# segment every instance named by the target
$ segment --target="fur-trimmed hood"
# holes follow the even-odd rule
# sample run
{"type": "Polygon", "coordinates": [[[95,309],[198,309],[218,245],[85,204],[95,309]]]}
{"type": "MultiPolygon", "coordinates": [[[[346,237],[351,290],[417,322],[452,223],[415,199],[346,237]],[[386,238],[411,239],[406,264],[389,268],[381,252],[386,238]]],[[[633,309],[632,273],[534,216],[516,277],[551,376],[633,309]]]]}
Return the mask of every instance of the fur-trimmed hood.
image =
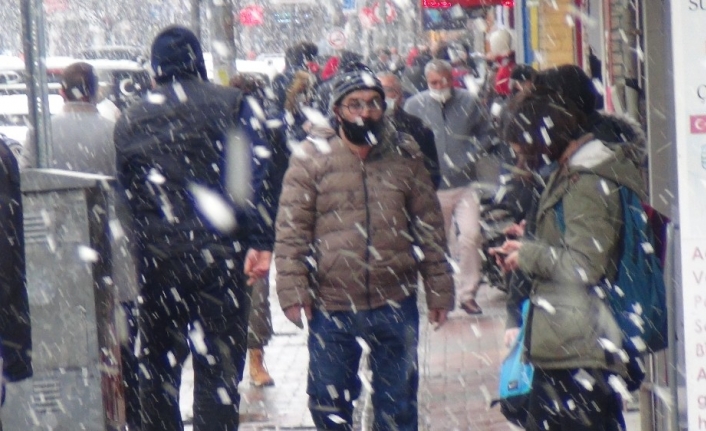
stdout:
{"type": "Polygon", "coordinates": [[[637,121],[625,115],[601,112],[597,112],[589,118],[589,130],[597,138],[609,145],[618,145],[624,148],[624,152],[626,156],[635,162],[638,167],[645,167],[647,156],[647,140],[646,135],[641,126],[637,121]]]}

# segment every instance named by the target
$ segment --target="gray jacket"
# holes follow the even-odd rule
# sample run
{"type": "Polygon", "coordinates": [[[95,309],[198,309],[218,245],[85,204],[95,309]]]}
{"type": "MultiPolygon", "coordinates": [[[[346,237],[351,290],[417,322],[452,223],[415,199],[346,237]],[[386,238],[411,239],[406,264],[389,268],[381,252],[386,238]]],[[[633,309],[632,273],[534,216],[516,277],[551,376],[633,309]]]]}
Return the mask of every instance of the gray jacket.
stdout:
{"type": "MultiPolygon", "coordinates": [[[[115,148],[113,141],[113,133],[115,122],[101,116],[96,106],[90,103],[73,101],[64,103],[62,112],[51,117],[52,146],[52,156],[48,168],[52,168],[78,172],[116,176],[115,148]]],[[[123,193],[115,193],[115,203],[109,207],[109,217],[111,225],[112,257],[113,271],[112,280],[117,292],[117,296],[120,301],[130,301],[137,296],[137,281],[132,246],[132,220],[123,193]]],[[[32,144],[24,147],[23,169],[37,167],[37,158],[32,144]]]]}
{"type": "Polygon", "coordinates": [[[428,90],[420,93],[407,100],[404,107],[405,111],[421,119],[433,130],[440,164],[441,180],[440,189],[447,189],[461,187],[478,180],[476,161],[480,153],[490,146],[490,134],[491,124],[484,111],[478,99],[465,89],[453,89],[451,98],[443,105],[431,97],[428,90]]]}
{"type": "MultiPolygon", "coordinates": [[[[84,172],[108,175],[115,175],[115,148],[113,142],[113,131],[115,123],[101,116],[95,105],[84,102],[67,102],[63,107],[63,111],[51,117],[52,149],[52,157],[47,167],[79,172],[84,172]]],[[[26,145],[25,150],[25,160],[22,167],[37,167],[37,159],[33,145],[26,145]]]]}

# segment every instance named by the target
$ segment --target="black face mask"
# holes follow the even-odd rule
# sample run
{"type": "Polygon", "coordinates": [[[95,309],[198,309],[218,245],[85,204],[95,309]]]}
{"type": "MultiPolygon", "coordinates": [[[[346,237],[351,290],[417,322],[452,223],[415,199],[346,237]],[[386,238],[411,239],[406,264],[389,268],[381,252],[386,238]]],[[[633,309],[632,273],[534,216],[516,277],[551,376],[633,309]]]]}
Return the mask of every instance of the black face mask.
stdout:
{"type": "Polygon", "coordinates": [[[347,139],[352,143],[358,146],[371,145],[376,145],[383,126],[382,120],[364,119],[362,125],[355,122],[351,122],[339,117],[341,129],[347,139]],[[374,142],[371,138],[371,134],[375,138],[374,142]]]}

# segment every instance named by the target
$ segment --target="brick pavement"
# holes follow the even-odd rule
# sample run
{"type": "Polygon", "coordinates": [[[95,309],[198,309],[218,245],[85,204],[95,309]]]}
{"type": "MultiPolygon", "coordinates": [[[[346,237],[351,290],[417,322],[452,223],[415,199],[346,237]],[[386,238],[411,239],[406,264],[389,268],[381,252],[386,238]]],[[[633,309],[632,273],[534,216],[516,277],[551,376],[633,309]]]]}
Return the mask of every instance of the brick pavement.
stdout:
{"type": "MultiPolygon", "coordinates": [[[[498,408],[489,409],[490,400],[496,395],[498,367],[505,352],[502,342],[504,327],[504,294],[494,288],[485,288],[480,291],[478,301],[485,312],[479,316],[469,316],[461,311],[452,312],[448,323],[437,331],[432,331],[426,321],[421,325],[419,357],[420,363],[420,386],[419,397],[420,431],[467,430],[518,430],[505,421],[498,408]]],[[[272,295],[273,317],[275,336],[265,349],[267,365],[276,383],[275,387],[257,388],[250,386],[247,375],[241,385],[241,430],[314,430],[313,424],[307,408],[306,381],[308,358],[305,333],[287,321],[277,304],[276,295],[272,295]]],[[[190,375],[186,374],[183,392],[183,410],[188,411],[190,375]]],[[[628,415],[629,430],[638,430],[637,414],[628,415]]]]}
{"type": "MultiPolygon", "coordinates": [[[[422,430],[484,430],[509,429],[507,423],[497,409],[488,410],[489,401],[496,391],[498,365],[504,352],[501,344],[504,320],[503,295],[496,290],[488,288],[481,291],[479,301],[485,313],[478,317],[471,317],[462,312],[454,312],[448,323],[437,331],[432,331],[424,319],[420,333],[420,388],[419,399],[422,430]]],[[[243,420],[243,429],[314,429],[306,407],[307,399],[305,392],[308,357],[305,333],[286,321],[276,303],[276,298],[272,298],[275,336],[265,350],[267,365],[276,382],[276,386],[269,388],[252,388],[246,378],[241,386],[242,394],[241,409],[243,420]]]]}

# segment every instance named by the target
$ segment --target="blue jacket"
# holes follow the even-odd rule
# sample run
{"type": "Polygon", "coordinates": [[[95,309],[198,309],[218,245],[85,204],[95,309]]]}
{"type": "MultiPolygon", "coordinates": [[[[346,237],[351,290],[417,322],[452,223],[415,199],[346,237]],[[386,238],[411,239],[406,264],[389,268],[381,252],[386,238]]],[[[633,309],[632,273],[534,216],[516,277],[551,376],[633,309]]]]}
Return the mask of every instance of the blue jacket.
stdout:
{"type": "Polygon", "coordinates": [[[261,134],[264,126],[258,130],[253,110],[238,90],[215,85],[195,78],[185,78],[159,87],[142,101],[131,106],[116,123],[114,134],[118,180],[125,189],[135,223],[134,227],[138,252],[143,255],[167,258],[179,256],[185,253],[200,253],[205,247],[213,253],[232,253],[237,249],[272,250],[274,236],[272,222],[261,215],[263,183],[270,165],[267,154],[270,146],[261,134]],[[226,165],[228,136],[239,130],[249,141],[235,157],[238,166],[250,169],[250,184],[238,184],[250,190],[251,198],[247,203],[234,203],[226,185],[226,171],[231,164],[226,165]],[[217,229],[197,207],[194,197],[189,190],[195,183],[217,194],[236,215],[237,228],[227,233],[217,229]],[[258,145],[267,151],[252,152],[258,145]]]}

